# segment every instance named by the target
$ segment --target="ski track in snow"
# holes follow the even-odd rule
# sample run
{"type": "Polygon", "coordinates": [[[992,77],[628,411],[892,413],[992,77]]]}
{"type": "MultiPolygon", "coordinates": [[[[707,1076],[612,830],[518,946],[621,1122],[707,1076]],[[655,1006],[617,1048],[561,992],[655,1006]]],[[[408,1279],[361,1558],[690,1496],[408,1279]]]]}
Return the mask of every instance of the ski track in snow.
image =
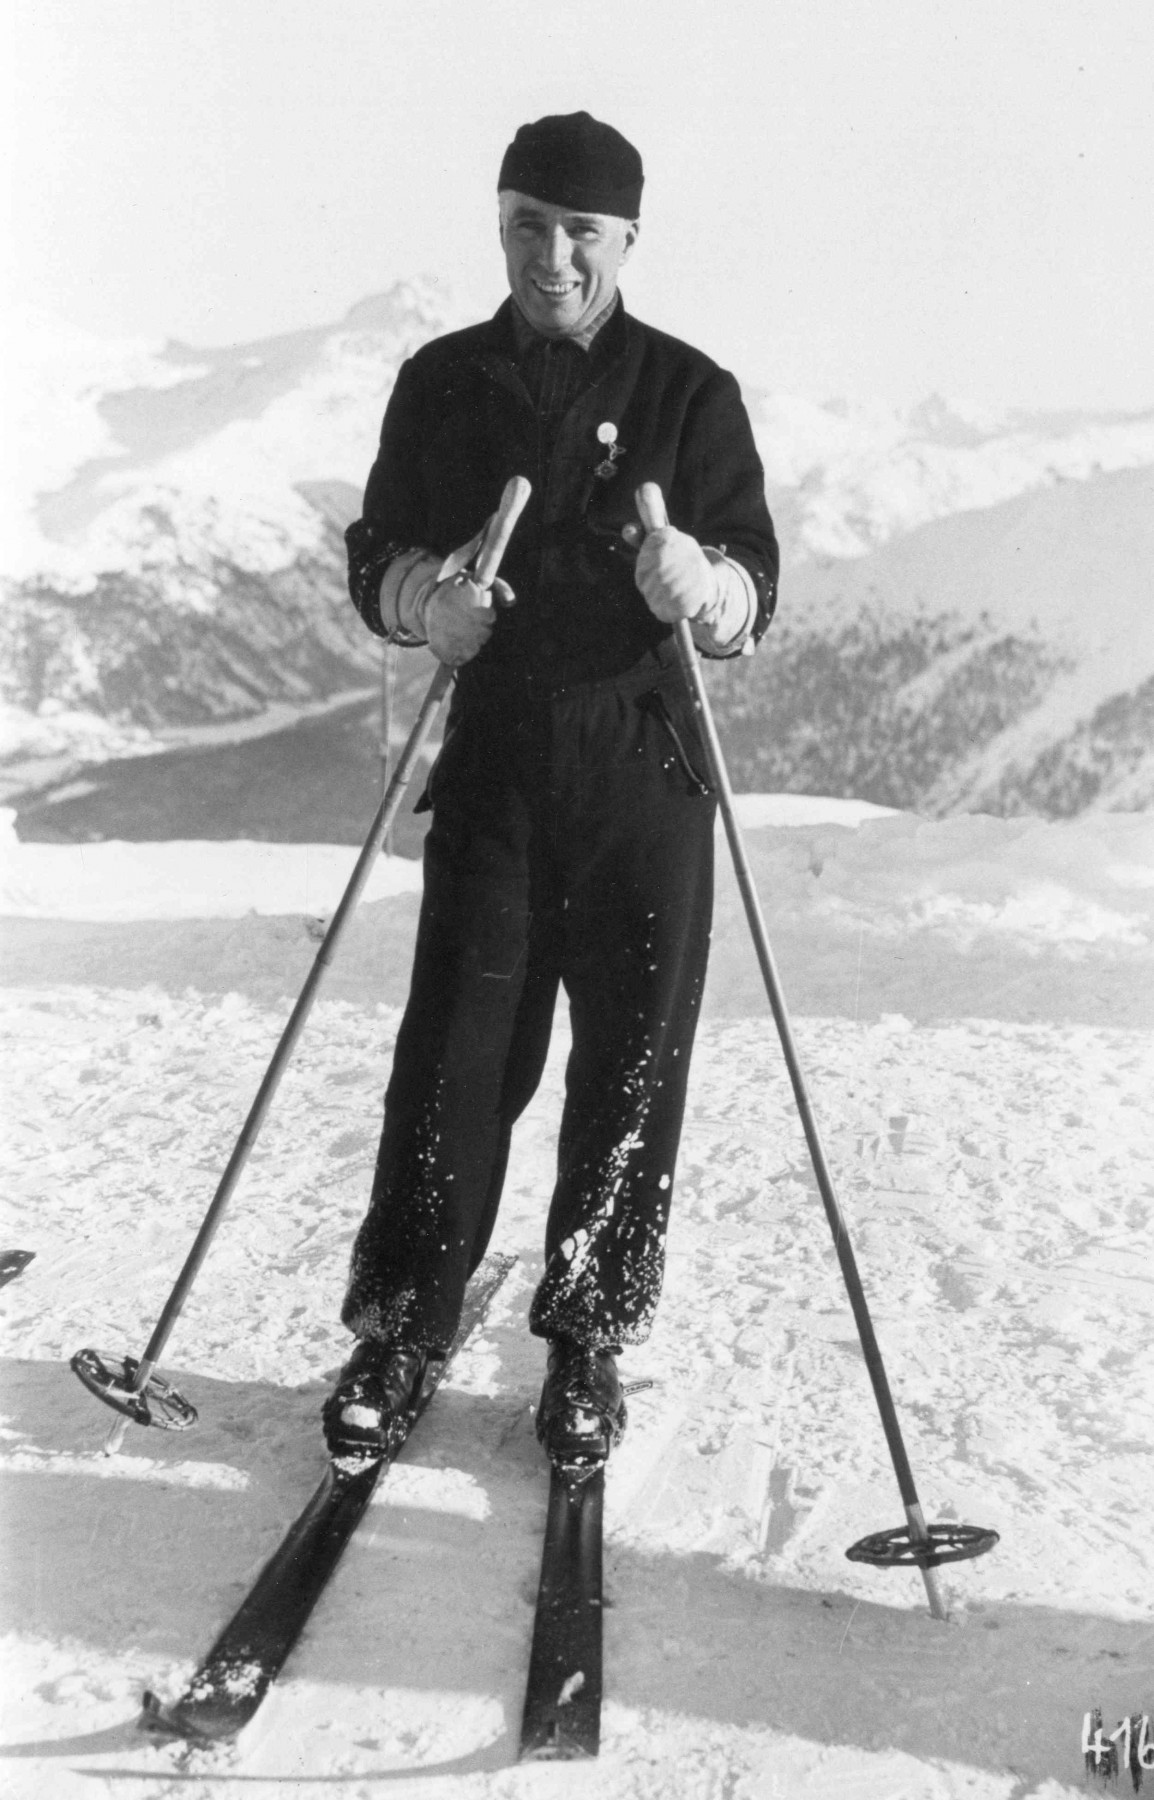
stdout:
{"type": "Polygon", "coordinates": [[[531,1424],[543,1357],[524,1329],[551,1170],[567,1036],[561,1019],[542,1090],[520,1126],[496,1246],[520,1251],[520,1268],[375,1502],[283,1679],[233,1750],[187,1753],[145,1741],[131,1726],[145,1684],[174,1695],[313,1485],[321,1467],[318,1404],[347,1343],[336,1322],[350,1240],[367,1194],[396,1010],[321,1001],[174,1339],[167,1370],[203,1413],[193,1437],[131,1433],[119,1458],[98,1454],[108,1421],[65,1368],[80,1345],[139,1353],[191,1241],[284,1019],[245,997],[48,986],[8,993],[7,1241],[37,1248],[36,1262],[2,1294],[9,1381],[3,1445],[10,1535],[7,1754],[0,1781],[12,1795],[246,1795],[255,1792],[473,1796],[911,1797],[1052,1795],[1074,1790],[1082,1711],[1154,1711],[1150,1598],[1154,1152],[1146,1119],[1154,1062],[1150,1033],[978,1019],[916,1029],[903,1018],[797,1020],[800,1045],[927,1515],[996,1527],[1003,1541],[991,1556],[940,1572],[955,1621],[932,1623],[918,1575],[847,1563],[847,1544],[903,1515],[772,1025],[762,1016],[708,1022],[695,1057],[663,1302],[650,1344],[625,1358],[626,1377],[659,1379],[638,1396],[608,1486],[605,1746],[596,1767],[513,1766],[547,1482],[531,1424]]]}

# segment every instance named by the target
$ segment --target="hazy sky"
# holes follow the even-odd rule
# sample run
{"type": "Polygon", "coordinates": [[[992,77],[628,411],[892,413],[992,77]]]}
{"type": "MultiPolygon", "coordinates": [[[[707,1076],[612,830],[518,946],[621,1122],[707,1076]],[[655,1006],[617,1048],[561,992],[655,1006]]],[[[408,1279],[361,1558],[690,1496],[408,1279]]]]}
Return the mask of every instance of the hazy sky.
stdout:
{"type": "Polygon", "coordinates": [[[11,298],[97,332],[227,343],[333,319],[398,276],[433,273],[476,309],[489,311],[506,291],[495,226],[495,178],[503,148],[522,120],[583,107],[616,124],[641,148],[647,173],[642,239],[624,287],[638,314],[699,344],[751,382],[821,398],[842,394],[906,402],[934,390],[993,404],[1141,407],[1154,402],[1154,5],[1151,0],[788,0],[283,0],[15,0],[7,14],[12,53],[11,298]]]}

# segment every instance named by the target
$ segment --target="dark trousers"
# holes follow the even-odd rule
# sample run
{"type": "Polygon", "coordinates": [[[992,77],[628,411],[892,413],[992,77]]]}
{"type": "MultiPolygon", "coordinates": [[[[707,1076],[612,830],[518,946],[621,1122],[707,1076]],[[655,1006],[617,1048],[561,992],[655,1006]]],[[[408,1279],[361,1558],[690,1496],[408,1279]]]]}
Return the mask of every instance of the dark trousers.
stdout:
{"type": "Polygon", "coordinates": [[[569,998],[572,1032],[555,1183],[546,1226],[546,1267],[531,1309],[530,1330],[601,1346],[643,1343],[660,1294],[666,1231],[691,1053],[706,969],[712,901],[714,799],[702,777],[707,766],[680,671],[653,659],[625,676],[541,694],[510,680],[495,694],[457,690],[429,793],[434,815],[425,847],[425,884],[410,995],[398,1037],[369,1212],[356,1240],[342,1320],[357,1334],[443,1348],[455,1330],[466,1280],[485,1252],[496,1218],[513,1127],[542,1078],[559,983],[569,998]]]}

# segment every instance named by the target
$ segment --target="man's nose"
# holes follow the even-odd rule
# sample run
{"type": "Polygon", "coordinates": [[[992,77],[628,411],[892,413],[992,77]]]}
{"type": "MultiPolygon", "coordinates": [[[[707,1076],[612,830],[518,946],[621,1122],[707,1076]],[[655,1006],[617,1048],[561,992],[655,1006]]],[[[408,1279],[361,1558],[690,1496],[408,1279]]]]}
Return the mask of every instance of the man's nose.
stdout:
{"type": "Polygon", "coordinates": [[[571,242],[567,234],[561,226],[557,226],[546,235],[543,253],[543,258],[547,267],[554,272],[568,266],[570,258],[571,242]]]}

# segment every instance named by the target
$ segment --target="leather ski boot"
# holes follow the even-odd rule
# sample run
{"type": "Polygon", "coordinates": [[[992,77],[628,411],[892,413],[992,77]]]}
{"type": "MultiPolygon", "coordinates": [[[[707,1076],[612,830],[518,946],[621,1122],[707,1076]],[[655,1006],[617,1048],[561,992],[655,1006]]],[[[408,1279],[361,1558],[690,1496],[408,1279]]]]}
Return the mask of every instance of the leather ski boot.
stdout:
{"type": "Polygon", "coordinates": [[[536,1421],[536,1434],[554,1465],[578,1478],[602,1466],[623,1436],[628,1414],[616,1363],[617,1347],[595,1348],[564,1338],[550,1340],[547,1370],[536,1421]]]}
{"type": "Polygon", "coordinates": [[[412,1423],[412,1408],[421,1389],[429,1359],[428,1350],[367,1338],[358,1341],[322,1411],[323,1430],[330,1453],[336,1458],[369,1460],[398,1450],[412,1423]]]}

